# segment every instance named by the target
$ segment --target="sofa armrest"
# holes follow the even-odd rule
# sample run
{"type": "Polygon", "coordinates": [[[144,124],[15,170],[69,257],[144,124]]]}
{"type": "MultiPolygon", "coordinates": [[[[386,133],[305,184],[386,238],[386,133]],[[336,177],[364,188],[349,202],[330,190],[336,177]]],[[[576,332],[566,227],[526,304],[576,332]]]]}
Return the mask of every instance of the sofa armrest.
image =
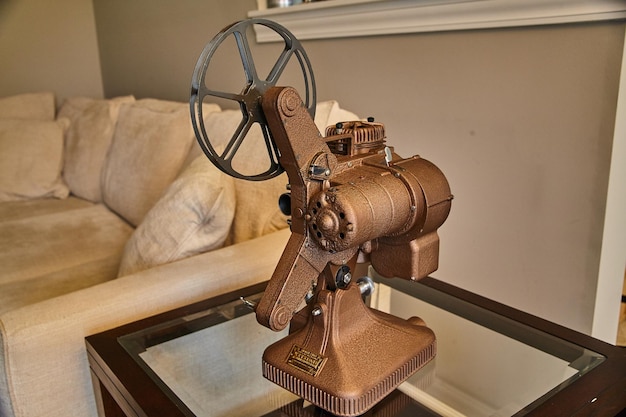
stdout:
{"type": "Polygon", "coordinates": [[[289,237],[289,230],[285,229],[255,239],[123,277],[92,287],[8,312],[0,316],[0,415],[25,417],[50,416],[97,416],[84,340],[86,336],[259,282],[270,278],[289,237]]]}

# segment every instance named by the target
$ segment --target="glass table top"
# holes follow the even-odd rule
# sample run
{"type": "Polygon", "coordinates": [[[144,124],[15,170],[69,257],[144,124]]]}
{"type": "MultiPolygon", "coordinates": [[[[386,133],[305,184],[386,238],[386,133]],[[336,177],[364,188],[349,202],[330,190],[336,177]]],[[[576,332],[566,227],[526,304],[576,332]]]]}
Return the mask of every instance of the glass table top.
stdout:
{"type": "MultiPolygon", "coordinates": [[[[403,318],[419,315],[435,333],[437,338],[437,357],[397,388],[416,407],[426,410],[426,415],[457,416],[500,416],[523,415],[601,363],[603,356],[429,287],[401,280],[382,280],[368,301],[372,307],[403,318]]],[[[265,347],[283,337],[286,333],[276,333],[258,324],[252,311],[239,300],[122,336],[117,340],[143,369],[179,407],[187,415],[215,417],[310,416],[328,415],[301,401],[295,402],[297,397],[263,378],[261,374],[261,358],[265,347]]],[[[391,411],[371,415],[405,416],[409,406],[404,399],[401,406],[390,406],[391,411]]],[[[250,301],[260,298],[258,293],[250,301]]]]}

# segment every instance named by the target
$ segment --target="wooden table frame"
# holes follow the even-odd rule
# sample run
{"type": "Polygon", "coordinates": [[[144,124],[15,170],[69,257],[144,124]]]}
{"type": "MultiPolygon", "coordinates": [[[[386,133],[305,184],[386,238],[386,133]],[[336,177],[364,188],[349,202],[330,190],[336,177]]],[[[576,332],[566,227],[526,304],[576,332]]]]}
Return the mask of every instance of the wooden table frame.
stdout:
{"type": "MultiPolygon", "coordinates": [[[[185,405],[170,398],[146,373],[118,342],[119,337],[168,321],[227,303],[242,297],[248,297],[264,290],[266,282],[239,290],[116,328],[86,338],[87,350],[100,416],[113,417],[186,416],[192,415],[185,405]]],[[[626,409],[626,349],[614,346],[496,302],[430,277],[409,285],[422,285],[430,289],[456,298],[488,311],[598,353],[606,357],[605,361],[526,414],[533,417],[580,416],[614,416],[626,409]]],[[[395,287],[391,282],[403,280],[389,280],[386,284],[395,287]]]]}

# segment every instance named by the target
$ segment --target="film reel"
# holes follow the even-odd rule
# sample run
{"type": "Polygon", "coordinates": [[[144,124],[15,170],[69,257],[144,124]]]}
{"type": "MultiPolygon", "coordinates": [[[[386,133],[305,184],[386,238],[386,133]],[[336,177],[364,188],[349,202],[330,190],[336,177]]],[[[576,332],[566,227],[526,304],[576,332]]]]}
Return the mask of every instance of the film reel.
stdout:
{"type": "Polygon", "coordinates": [[[234,177],[247,180],[260,181],[276,177],[284,171],[279,162],[279,151],[273,139],[261,106],[261,99],[267,90],[276,85],[288,64],[295,58],[302,72],[305,90],[301,95],[312,118],[314,117],[316,102],[315,82],[311,65],[304,49],[295,36],[284,27],[272,21],[261,19],[248,19],[233,24],[225,28],[206,45],[198,60],[193,74],[190,101],[191,118],[198,142],[206,155],[214,165],[224,172],[234,177]],[[206,82],[207,72],[211,60],[220,46],[231,37],[234,37],[245,75],[245,84],[240,92],[229,92],[208,88],[206,82]],[[210,96],[237,102],[242,114],[242,119],[235,131],[222,152],[218,152],[210,139],[204,124],[203,109],[203,101],[210,96]],[[248,38],[248,31],[255,25],[265,26],[279,35],[284,44],[284,48],[266,78],[259,76],[248,38]],[[233,165],[233,160],[250,130],[255,124],[259,125],[263,134],[264,142],[269,160],[269,166],[266,171],[250,175],[239,172],[233,165]]]}

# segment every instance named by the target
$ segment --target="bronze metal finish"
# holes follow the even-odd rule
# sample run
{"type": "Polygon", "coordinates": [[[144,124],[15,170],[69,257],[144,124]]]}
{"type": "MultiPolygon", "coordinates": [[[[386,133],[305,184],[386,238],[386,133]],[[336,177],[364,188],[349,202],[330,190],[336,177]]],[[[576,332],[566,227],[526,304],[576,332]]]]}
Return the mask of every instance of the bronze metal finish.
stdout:
{"type": "MultiPolygon", "coordinates": [[[[419,280],[437,269],[439,245],[437,231],[449,214],[452,197],[446,178],[436,166],[419,156],[403,159],[386,146],[384,125],[370,121],[347,121],[327,128],[325,138],[318,130],[312,118],[310,100],[305,105],[295,88],[263,84],[263,88],[248,88],[240,95],[250,108],[254,108],[263,131],[270,134],[269,153],[278,155],[279,168],[246,179],[256,180],[268,178],[283,170],[288,174],[290,194],[281,196],[280,208],[291,215],[291,236],[256,310],[257,322],[277,332],[291,325],[289,336],[267,348],[263,356],[263,376],[322,408],[339,416],[354,416],[363,414],[434,357],[436,350],[435,334],[418,318],[403,320],[365,306],[362,293],[372,290],[368,282],[352,280],[358,255],[369,256],[373,267],[383,276],[419,280]]],[[[197,67],[192,89],[192,111],[199,112],[193,120],[203,120],[198,104],[203,96],[213,93],[204,89],[202,74],[214,49],[208,46],[197,67]]],[[[212,150],[202,124],[194,122],[198,138],[205,150],[212,150]]],[[[220,168],[234,176],[243,176],[231,170],[226,159],[208,152],[211,161],[223,164],[220,168]]],[[[306,56],[295,40],[287,45],[289,51],[298,45],[295,51],[306,56]]],[[[231,142],[235,150],[243,139],[239,132],[231,142]]],[[[290,41],[293,35],[281,26],[279,34],[290,41]]],[[[260,23],[273,28],[276,24],[260,23]]]]}
{"type": "Polygon", "coordinates": [[[407,321],[369,308],[363,303],[358,286],[352,283],[344,290],[320,290],[315,303],[309,309],[309,320],[306,326],[267,348],[263,356],[263,375],[270,380],[316,405],[338,416],[354,416],[363,414],[393,390],[403,381],[431,360],[436,352],[436,342],[434,333],[416,318],[407,321]]]}
{"type": "Polygon", "coordinates": [[[337,130],[338,135],[322,138],[294,88],[273,87],[263,96],[262,105],[273,138],[281,152],[280,162],[289,176],[291,195],[292,235],[256,311],[258,322],[274,330],[280,330],[288,326],[310,292],[315,294],[295,321],[289,336],[267,348],[263,357],[263,373],[266,378],[330,412],[340,416],[356,416],[364,413],[435,356],[436,350],[435,334],[418,318],[405,320],[371,309],[364,304],[359,287],[350,277],[359,251],[370,254],[373,266],[384,276],[398,276],[416,281],[437,269],[439,240],[436,231],[448,215],[452,198],[445,176],[431,163],[419,157],[402,159],[385,147],[382,124],[370,125],[364,122],[352,123],[347,131],[343,125],[328,130],[337,130]],[[340,150],[339,154],[331,153],[330,148],[340,150]]]}
{"type": "Polygon", "coordinates": [[[258,322],[274,330],[284,329],[327,264],[339,265],[346,264],[359,250],[370,255],[373,266],[383,276],[417,280],[436,270],[438,266],[439,239],[436,230],[446,219],[450,209],[452,196],[445,176],[431,163],[417,156],[403,160],[393,153],[390,162],[384,147],[378,146],[369,151],[337,155],[331,153],[328,144],[338,140],[347,143],[347,149],[355,149],[350,143],[355,140],[343,134],[323,139],[295,90],[291,88],[274,87],[268,90],[262,101],[264,113],[274,140],[281,152],[280,162],[288,174],[291,193],[292,235],[256,312],[258,322]]]}

